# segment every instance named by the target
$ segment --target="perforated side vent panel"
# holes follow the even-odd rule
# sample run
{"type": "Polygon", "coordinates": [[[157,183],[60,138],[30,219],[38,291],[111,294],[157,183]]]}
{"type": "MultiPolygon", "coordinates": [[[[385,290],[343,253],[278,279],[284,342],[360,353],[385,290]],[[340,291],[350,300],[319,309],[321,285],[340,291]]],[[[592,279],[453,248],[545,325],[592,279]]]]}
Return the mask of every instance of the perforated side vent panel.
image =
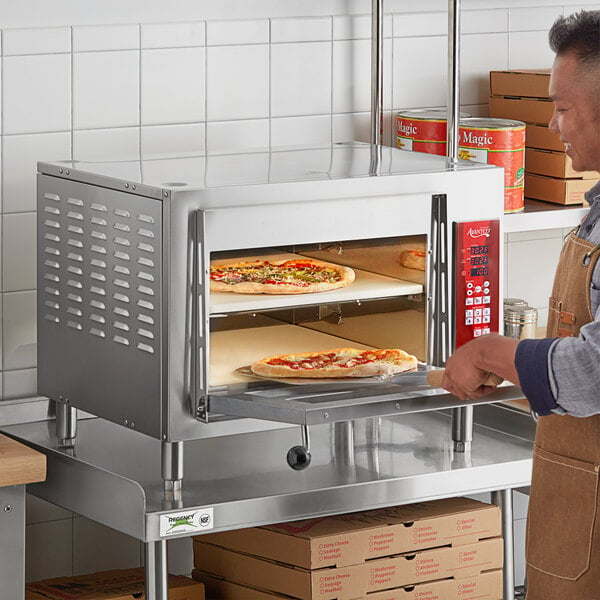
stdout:
{"type": "Polygon", "coordinates": [[[111,202],[45,192],[41,196],[38,237],[40,242],[39,255],[42,281],[40,317],[51,323],[102,339],[108,344],[116,344],[144,353],[155,354],[158,349],[160,315],[161,205],[158,201],[125,194],[120,197],[127,203],[119,206],[111,202]]]}
{"type": "Polygon", "coordinates": [[[50,398],[69,401],[72,406],[160,439],[165,435],[163,382],[162,285],[163,273],[162,204],[159,200],[45,175],[38,175],[37,252],[38,280],[38,392],[50,398]]]}

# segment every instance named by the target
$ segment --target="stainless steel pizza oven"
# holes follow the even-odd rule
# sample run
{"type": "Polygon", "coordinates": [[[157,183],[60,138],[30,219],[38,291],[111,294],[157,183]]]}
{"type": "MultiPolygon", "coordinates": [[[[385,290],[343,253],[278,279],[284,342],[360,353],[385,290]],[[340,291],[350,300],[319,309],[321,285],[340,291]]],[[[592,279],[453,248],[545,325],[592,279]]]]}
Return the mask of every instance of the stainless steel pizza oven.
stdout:
{"type": "Polygon", "coordinates": [[[402,348],[417,355],[425,368],[443,363],[464,319],[463,308],[455,309],[456,279],[465,273],[453,257],[461,256],[460,237],[471,231],[490,230],[497,241],[488,276],[493,282],[489,308],[497,321],[500,316],[501,228],[503,189],[501,169],[473,163],[450,164],[446,158],[356,143],[306,149],[283,149],[245,154],[186,157],[118,163],[39,163],[38,184],[38,392],[56,401],[62,439],[74,438],[69,415],[77,408],[164,441],[167,464],[177,443],[221,432],[273,427],[276,422],[302,425],[307,438],[309,424],[438,408],[449,404],[447,394],[395,382],[296,385],[250,378],[237,370],[269,354],[352,345],[402,348]],[[357,280],[348,287],[321,293],[286,296],[210,294],[208,276],[210,261],[274,255],[318,257],[355,268],[357,280]],[[402,267],[397,259],[402,250],[417,245],[427,249],[427,269],[423,272],[402,267]]]}

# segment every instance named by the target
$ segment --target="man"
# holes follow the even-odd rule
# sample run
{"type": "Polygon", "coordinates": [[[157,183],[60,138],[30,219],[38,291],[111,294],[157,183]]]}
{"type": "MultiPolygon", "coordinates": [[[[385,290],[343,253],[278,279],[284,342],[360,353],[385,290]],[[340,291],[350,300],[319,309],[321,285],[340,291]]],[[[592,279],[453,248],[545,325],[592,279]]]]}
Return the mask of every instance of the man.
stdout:
{"type": "MultiPolygon", "coordinates": [[[[479,397],[494,390],[482,384],[491,372],[521,386],[531,406],[539,416],[535,442],[526,549],[529,600],[599,600],[600,595],[600,260],[600,186],[599,181],[586,195],[591,209],[580,227],[569,235],[560,257],[549,307],[547,338],[539,340],[516,340],[493,334],[479,338],[462,346],[447,361],[443,387],[461,399],[479,397]]],[[[549,92],[554,104],[554,113],[549,128],[559,134],[576,171],[600,171],[600,9],[558,18],[550,30],[550,46],[556,54],[550,78],[549,92]]]]}

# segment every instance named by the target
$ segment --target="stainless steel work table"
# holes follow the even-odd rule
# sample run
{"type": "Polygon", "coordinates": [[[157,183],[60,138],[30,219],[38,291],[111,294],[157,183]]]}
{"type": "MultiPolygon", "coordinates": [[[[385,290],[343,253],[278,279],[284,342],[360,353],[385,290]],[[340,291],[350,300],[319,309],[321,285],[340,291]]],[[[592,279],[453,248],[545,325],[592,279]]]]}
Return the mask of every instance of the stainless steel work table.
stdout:
{"type": "Polygon", "coordinates": [[[509,408],[490,405],[477,407],[471,452],[455,453],[450,434],[450,416],[442,412],[415,413],[389,418],[366,419],[311,427],[312,464],[304,471],[291,471],[286,462],[286,451],[299,440],[297,426],[220,437],[214,423],[209,429],[211,437],[186,442],[183,487],[180,501],[165,497],[160,469],[161,442],[98,418],[81,420],[75,448],[59,449],[51,421],[5,426],[3,431],[47,455],[48,480],[29,486],[30,493],[145,542],[146,548],[146,583],[148,600],[167,600],[162,591],[166,577],[166,539],[160,536],[160,516],[173,510],[214,509],[214,527],[211,531],[232,529],[490,491],[494,501],[502,506],[505,543],[504,599],[514,598],[512,518],[512,489],[529,485],[531,472],[531,443],[534,425],[527,415],[509,408]]]}

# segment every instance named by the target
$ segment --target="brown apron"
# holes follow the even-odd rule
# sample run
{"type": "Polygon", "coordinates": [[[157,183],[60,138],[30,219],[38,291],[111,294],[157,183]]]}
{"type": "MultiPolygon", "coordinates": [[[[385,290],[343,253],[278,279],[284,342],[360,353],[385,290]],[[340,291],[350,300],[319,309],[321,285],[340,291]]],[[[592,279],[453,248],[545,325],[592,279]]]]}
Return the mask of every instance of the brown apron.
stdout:
{"type": "MultiPolygon", "coordinates": [[[[600,512],[599,508],[600,434],[600,414],[585,418],[556,415],[541,416],[538,421],[534,449],[530,504],[527,525],[526,557],[528,584],[527,600],[600,600],[600,512]]],[[[590,301],[590,284],[594,266],[600,255],[599,248],[571,233],[563,248],[557,269],[550,304],[547,332],[547,337],[559,337],[577,335],[581,327],[593,319],[590,301]]]]}

